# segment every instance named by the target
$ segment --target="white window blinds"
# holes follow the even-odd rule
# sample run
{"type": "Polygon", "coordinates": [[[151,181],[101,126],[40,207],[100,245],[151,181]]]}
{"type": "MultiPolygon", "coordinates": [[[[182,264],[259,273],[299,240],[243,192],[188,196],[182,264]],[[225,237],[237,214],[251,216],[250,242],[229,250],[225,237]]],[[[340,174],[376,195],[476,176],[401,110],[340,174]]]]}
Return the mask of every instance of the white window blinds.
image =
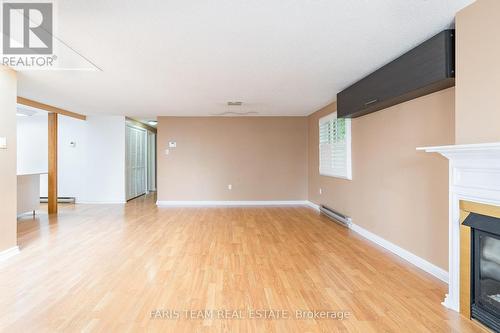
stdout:
{"type": "Polygon", "coordinates": [[[321,175],[350,179],[352,179],[351,154],[351,120],[342,118],[339,120],[336,112],[324,117],[319,120],[319,171],[321,175]]]}

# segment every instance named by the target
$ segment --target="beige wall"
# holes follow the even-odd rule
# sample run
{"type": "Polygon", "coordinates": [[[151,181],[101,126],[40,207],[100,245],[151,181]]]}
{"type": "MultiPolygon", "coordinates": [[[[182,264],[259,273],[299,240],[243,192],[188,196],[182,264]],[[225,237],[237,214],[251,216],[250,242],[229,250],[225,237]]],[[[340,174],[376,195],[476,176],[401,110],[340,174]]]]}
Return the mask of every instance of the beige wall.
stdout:
{"type": "Polygon", "coordinates": [[[362,117],[354,119],[352,123],[352,143],[353,181],[321,176],[318,171],[318,121],[320,117],[336,110],[335,103],[309,116],[309,200],[319,204],[325,204],[352,217],[354,223],[446,270],[448,265],[448,164],[446,159],[436,154],[428,154],[416,151],[415,147],[449,144],[454,144],[454,87],[446,90],[426,96],[362,117]],[[324,194],[318,194],[321,187],[324,194]]]}
{"type": "Polygon", "coordinates": [[[16,210],[17,200],[16,153],[16,108],[17,82],[16,73],[10,69],[0,66],[0,137],[7,137],[8,149],[0,149],[0,252],[15,246],[17,242],[17,227],[16,210]]]}
{"type": "Polygon", "coordinates": [[[500,0],[479,0],[473,4],[459,12],[456,19],[457,39],[456,51],[457,63],[456,96],[456,144],[496,142],[500,141],[500,68],[499,64],[500,52],[500,0]]]}
{"type": "Polygon", "coordinates": [[[307,200],[307,117],[160,117],[158,124],[158,201],[179,200],[307,200]],[[170,149],[170,155],[165,154],[169,141],[177,141],[177,148],[170,149]],[[233,189],[228,191],[227,184],[232,184],[233,189]]]}

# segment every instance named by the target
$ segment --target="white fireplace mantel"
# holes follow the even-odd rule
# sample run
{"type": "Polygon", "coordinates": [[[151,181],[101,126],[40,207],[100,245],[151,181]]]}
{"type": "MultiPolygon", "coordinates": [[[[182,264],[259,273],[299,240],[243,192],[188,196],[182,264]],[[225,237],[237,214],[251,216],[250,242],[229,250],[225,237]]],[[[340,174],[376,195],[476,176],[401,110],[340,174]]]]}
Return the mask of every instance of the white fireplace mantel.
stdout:
{"type": "Polygon", "coordinates": [[[460,215],[459,202],[463,200],[493,205],[500,206],[500,142],[495,143],[457,145],[417,148],[417,150],[433,153],[438,153],[449,159],[449,275],[449,291],[442,304],[449,308],[459,312],[460,243],[460,215]]]}

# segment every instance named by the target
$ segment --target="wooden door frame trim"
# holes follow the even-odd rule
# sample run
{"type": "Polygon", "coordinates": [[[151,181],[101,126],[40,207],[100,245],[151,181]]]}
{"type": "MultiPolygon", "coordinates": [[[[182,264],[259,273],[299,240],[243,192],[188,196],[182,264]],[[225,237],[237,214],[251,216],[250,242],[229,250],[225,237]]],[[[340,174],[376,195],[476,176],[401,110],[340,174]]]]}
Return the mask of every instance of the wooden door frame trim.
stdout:
{"type": "Polygon", "coordinates": [[[155,128],[146,124],[140,122],[132,118],[128,117],[126,117],[126,122],[127,122],[134,126],[139,127],[143,129],[147,130],[153,133],[157,134],[157,128],[155,128]]]}
{"type": "Polygon", "coordinates": [[[49,113],[48,116],[48,214],[58,214],[58,113],[49,113]]]}
{"type": "Polygon", "coordinates": [[[31,107],[39,109],[46,111],[50,113],[55,113],[85,121],[86,120],[86,116],[73,112],[69,111],[56,107],[42,103],[22,97],[18,96],[17,99],[17,103],[20,104],[31,107]]]}

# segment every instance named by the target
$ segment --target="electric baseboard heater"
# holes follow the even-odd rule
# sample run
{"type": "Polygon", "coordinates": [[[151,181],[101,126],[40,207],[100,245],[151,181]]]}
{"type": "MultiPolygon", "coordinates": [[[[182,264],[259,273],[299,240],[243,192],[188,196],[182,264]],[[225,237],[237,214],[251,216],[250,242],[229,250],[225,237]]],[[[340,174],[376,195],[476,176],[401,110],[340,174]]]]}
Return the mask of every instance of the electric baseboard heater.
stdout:
{"type": "MultiPolygon", "coordinates": [[[[76,198],[72,197],[58,197],[58,203],[73,203],[73,205],[76,201],[76,198]]],[[[40,197],[40,202],[43,203],[48,203],[48,198],[46,197],[40,197]]]]}
{"type": "Polygon", "coordinates": [[[327,216],[335,222],[336,222],[346,227],[349,227],[352,223],[352,219],[324,205],[320,205],[320,212],[327,216]]]}

